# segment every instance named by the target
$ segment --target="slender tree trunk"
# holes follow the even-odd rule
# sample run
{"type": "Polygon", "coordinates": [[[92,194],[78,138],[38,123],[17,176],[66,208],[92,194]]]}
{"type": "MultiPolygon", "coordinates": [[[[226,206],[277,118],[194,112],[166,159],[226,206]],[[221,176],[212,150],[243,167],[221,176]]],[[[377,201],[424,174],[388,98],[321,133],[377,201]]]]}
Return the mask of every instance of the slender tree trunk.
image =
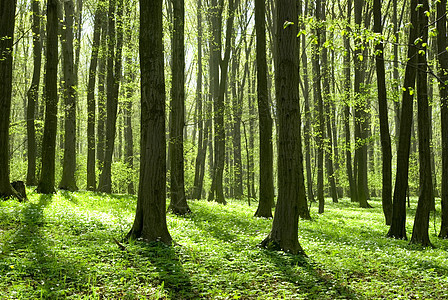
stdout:
{"type": "Polygon", "coordinates": [[[106,96],[105,92],[106,70],[107,46],[106,47],[107,28],[107,24],[106,20],[104,20],[102,28],[100,47],[99,51],[98,74],[98,90],[97,113],[97,147],[96,152],[97,164],[101,171],[104,163],[105,131],[106,109],[106,96]]]}
{"type": "MultiPolygon", "coordinates": [[[[330,81],[330,68],[328,60],[328,48],[325,46],[323,46],[321,59],[323,69],[322,76],[323,95],[324,113],[324,120],[326,127],[327,138],[324,143],[324,147],[326,150],[326,155],[328,167],[327,173],[330,184],[330,192],[333,202],[336,203],[338,202],[337,188],[336,185],[333,158],[334,160],[333,143],[332,129],[331,122],[331,106],[330,81]]],[[[325,25],[326,19],[326,0],[321,0],[321,19],[325,25]]],[[[325,45],[326,41],[326,27],[322,31],[321,37],[322,45],[325,45]]]]}
{"type": "Polygon", "coordinates": [[[192,194],[192,198],[197,200],[201,199],[202,189],[201,190],[198,188],[202,187],[202,183],[199,182],[200,178],[201,169],[205,163],[204,147],[206,149],[206,143],[204,143],[204,117],[202,87],[202,35],[202,0],[197,0],[197,17],[198,35],[197,42],[198,52],[197,56],[198,66],[196,88],[196,108],[197,112],[198,132],[198,141],[197,145],[198,150],[195,163],[195,172],[193,189],[192,194]]]}
{"type": "MultiPolygon", "coordinates": [[[[319,213],[324,213],[324,172],[324,145],[325,133],[324,110],[321,87],[321,76],[319,58],[320,46],[322,45],[321,38],[321,29],[319,26],[316,30],[316,37],[317,43],[313,43],[312,57],[313,67],[313,90],[315,106],[317,107],[318,121],[318,127],[316,132],[317,154],[317,199],[319,203],[319,213]]],[[[321,0],[316,0],[315,16],[318,23],[321,21],[321,0]]]]}
{"type": "MultiPolygon", "coordinates": [[[[392,170],[391,165],[392,159],[391,146],[391,142],[389,130],[389,126],[387,100],[386,88],[385,69],[383,50],[384,51],[382,36],[375,46],[376,56],[377,81],[380,127],[382,154],[382,199],[383,213],[384,211],[386,225],[391,225],[392,209],[392,170]]],[[[374,31],[381,35],[382,31],[381,2],[380,0],[374,0],[374,31]]]]}
{"type": "Polygon", "coordinates": [[[265,0],[255,0],[255,15],[256,37],[256,51],[258,108],[259,118],[260,156],[259,165],[260,171],[259,180],[259,204],[255,216],[261,217],[272,218],[272,213],[271,208],[274,201],[273,168],[272,126],[273,124],[270,111],[268,95],[267,78],[266,45],[265,16],[265,0]]]}
{"type": "Polygon", "coordinates": [[[398,148],[398,141],[400,126],[400,114],[399,91],[399,59],[398,55],[399,37],[399,28],[397,10],[397,4],[398,0],[393,0],[393,11],[392,18],[394,38],[393,51],[394,58],[393,61],[393,93],[394,105],[395,127],[395,135],[397,150],[398,148]]]}
{"type": "Polygon", "coordinates": [[[417,0],[411,0],[410,14],[411,25],[408,43],[408,60],[406,66],[405,74],[402,97],[402,105],[401,109],[399,145],[397,151],[397,168],[393,199],[392,222],[389,230],[387,236],[399,239],[407,239],[405,223],[406,221],[406,191],[408,187],[409,156],[412,121],[413,109],[413,91],[415,84],[417,57],[417,52],[414,43],[417,37],[417,14],[416,10],[417,4],[417,0]]]}
{"type": "Polygon", "coordinates": [[[76,167],[76,99],[77,88],[75,78],[74,61],[73,42],[74,38],[73,31],[73,23],[74,7],[73,0],[68,0],[64,2],[65,18],[65,26],[64,31],[65,41],[63,44],[63,52],[64,62],[63,66],[65,82],[64,97],[65,124],[64,125],[65,132],[64,137],[64,152],[62,176],[61,182],[59,184],[59,188],[65,190],[74,191],[78,189],[76,183],[75,175],[76,167]]]}
{"type": "MultiPolygon", "coordinates": [[[[358,202],[357,191],[355,180],[353,174],[352,154],[351,147],[351,141],[350,118],[351,120],[350,107],[352,102],[351,99],[351,52],[350,39],[348,34],[344,34],[344,45],[345,51],[343,59],[344,63],[344,118],[345,140],[346,168],[347,175],[349,183],[350,197],[352,202],[358,202]]],[[[350,32],[351,28],[350,24],[351,22],[351,18],[352,4],[351,0],[348,0],[347,5],[347,22],[346,31],[350,32]]]]}
{"type": "Polygon", "coordinates": [[[33,41],[33,76],[30,87],[27,94],[28,99],[27,112],[27,161],[28,163],[26,185],[33,186],[37,185],[36,172],[36,134],[35,123],[36,105],[38,101],[39,84],[41,73],[42,50],[41,35],[41,26],[40,22],[41,18],[41,14],[40,1],[36,0],[33,0],[31,4],[33,24],[32,23],[33,41]]]}
{"type": "Polygon", "coordinates": [[[298,15],[296,1],[292,0],[278,0],[277,19],[276,52],[278,56],[276,61],[275,74],[277,106],[279,129],[278,170],[278,199],[271,231],[261,244],[265,247],[279,249],[293,254],[304,253],[298,240],[299,195],[305,195],[305,191],[300,192],[300,188],[304,188],[300,183],[299,173],[304,171],[300,168],[300,119],[298,79],[298,63],[299,55],[297,38],[298,26],[298,15]],[[294,24],[283,27],[284,20],[290,21],[294,24]]]}
{"type": "Polygon", "coordinates": [[[0,198],[14,196],[19,197],[15,190],[11,187],[9,174],[10,174],[9,162],[10,158],[9,151],[9,146],[10,140],[9,136],[10,118],[12,95],[12,78],[13,48],[14,32],[15,18],[16,0],[8,0],[2,2],[0,5],[0,92],[0,111],[2,116],[0,120],[0,144],[2,145],[0,148],[0,198]]]}
{"type": "MultiPolygon", "coordinates": [[[[371,207],[367,201],[368,197],[367,184],[367,147],[366,143],[367,133],[367,115],[366,111],[367,107],[367,100],[363,91],[361,91],[361,86],[363,79],[362,61],[363,61],[362,49],[364,42],[362,37],[359,34],[355,41],[354,61],[355,71],[354,81],[355,103],[355,138],[356,146],[355,150],[356,154],[357,178],[357,196],[361,207],[366,208],[371,207]]],[[[355,23],[359,32],[361,31],[362,12],[364,4],[364,0],[355,0],[354,3],[355,23]]]]}
{"type": "Polygon", "coordinates": [[[165,123],[165,91],[164,68],[163,43],[162,0],[140,0],[140,57],[141,79],[141,161],[139,187],[136,214],[132,229],[128,234],[128,238],[141,238],[147,242],[156,241],[171,244],[172,239],[168,231],[166,221],[166,146],[165,123]]]}
{"type": "Polygon", "coordinates": [[[440,66],[438,74],[441,80],[439,83],[439,89],[441,101],[441,124],[442,146],[442,169],[441,192],[441,227],[439,235],[440,238],[448,238],[448,52],[446,51],[447,43],[447,19],[446,14],[447,0],[442,0],[437,3],[437,32],[438,30],[437,40],[438,58],[440,66]]]}
{"type": "Polygon", "coordinates": [[[87,189],[92,191],[96,189],[96,178],[95,155],[95,109],[96,105],[95,98],[95,88],[98,59],[98,55],[100,44],[101,31],[103,19],[103,11],[102,7],[105,3],[99,2],[94,18],[94,35],[92,45],[92,50],[89,73],[87,96],[87,107],[88,111],[87,130],[88,150],[87,155],[87,189]]]}
{"type": "Polygon", "coordinates": [[[118,0],[118,6],[115,12],[115,6],[116,0],[111,0],[109,6],[109,21],[108,44],[107,78],[107,108],[106,131],[105,151],[104,158],[104,163],[100,177],[98,187],[99,192],[111,193],[112,190],[111,175],[112,160],[115,142],[118,102],[119,83],[121,77],[122,57],[123,35],[123,26],[122,22],[123,10],[123,0],[118,0]],[[115,39],[115,22],[117,26],[117,35],[115,39]]]}
{"type": "Polygon", "coordinates": [[[419,149],[420,189],[419,199],[416,211],[412,235],[410,243],[416,244],[420,244],[425,247],[432,246],[429,237],[429,222],[431,206],[433,203],[433,190],[431,169],[430,148],[430,131],[429,104],[427,90],[427,61],[426,54],[428,39],[428,17],[426,14],[429,10],[428,0],[420,0],[417,11],[419,39],[417,46],[418,55],[417,76],[417,92],[418,114],[418,137],[419,141],[418,145],[419,149]]]}
{"type": "Polygon", "coordinates": [[[183,0],[173,1],[173,15],[174,21],[173,25],[172,64],[172,79],[171,102],[170,144],[171,142],[170,160],[171,164],[170,169],[170,203],[169,208],[174,214],[183,215],[191,211],[187,203],[185,194],[184,171],[183,138],[185,101],[185,60],[184,37],[184,29],[185,9],[183,0]]]}
{"type": "Polygon", "coordinates": [[[44,132],[42,147],[42,160],[41,177],[37,187],[37,192],[47,194],[55,192],[55,155],[57,127],[57,114],[58,104],[57,81],[58,55],[58,8],[59,4],[58,0],[49,0],[47,3],[47,41],[46,68],[45,79],[46,83],[45,92],[46,100],[44,132]]]}

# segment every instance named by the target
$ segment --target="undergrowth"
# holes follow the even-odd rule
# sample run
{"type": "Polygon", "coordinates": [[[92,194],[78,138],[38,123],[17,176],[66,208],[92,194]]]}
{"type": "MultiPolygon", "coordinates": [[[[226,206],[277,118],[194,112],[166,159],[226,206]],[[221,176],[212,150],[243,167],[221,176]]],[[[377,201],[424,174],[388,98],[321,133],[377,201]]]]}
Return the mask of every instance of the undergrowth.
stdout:
{"type": "MultiPolygon", "coordinates": [[[[125,195],[110,195],[87,192],[59,192],[54,195],[35,194],[29,190],[30,202],[20,203],[12,200],[0,201],[0,299],[379,299],[444,299],[448,298],[448,241],[437,239],[438,219],[435,228],[431,220],[431,239],[437,248],[427,249],[411,245],[406,241],[385,238],[387,228],[384,224],[380,200],[372,200],[373,209],[363,209],[345,199],[336,204],[328,202],[324,215],[318,215],[315,205],[311,208],[312,221],[299,220],[299,240],[308,257],[295,256],[279,252],[268,251],[257,246],[269,232],[273,220],[253,218],[256,207],[232,199],[226,206],[204,201],[189,201],[193,213],[182,218],[168,213],[168,226],[175,243],[170,247],[159,244],[147,244],[137,240],[122,244],[127,248],[122,250],[114,241],[123,239],[132,225],[136,201],[136,197],[125,195]]],[[[410,236],[416,204],[414,199],[408,213],[407,229],[410,236]]]]}

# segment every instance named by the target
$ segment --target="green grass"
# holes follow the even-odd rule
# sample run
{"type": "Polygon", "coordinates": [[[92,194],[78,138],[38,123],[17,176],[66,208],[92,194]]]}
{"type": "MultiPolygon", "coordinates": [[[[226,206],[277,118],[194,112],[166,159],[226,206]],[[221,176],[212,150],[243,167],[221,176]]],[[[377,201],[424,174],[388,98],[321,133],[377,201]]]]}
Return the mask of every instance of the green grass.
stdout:
{"type": "MultiPolygon", "coordinates": [[[[370,201],[375,208],[366,210],[344,199],[338,204],[327,202],[325,214],[318,216],[316,205],[312,207],[313,221],[299,221],[299,239],[309,258],[303,258],[283,253],[268,251],[257,246],[270,230],[272,220],[252,218],[256,206],[249,207],[243,202],[230,200],[227,206],[201,201],[189,202],[193,213],[183,218],[168,214],[168,227],[176,244],[171,247],[137,241],[126,244],[127,251],[121,251],[112,238],[122,239],[131,227],[137,198],[125,195],[107,195],[84,192],[73,193],[61,192],[51,196],[29,193],[30,202],[20,203],[12,200],[0,201],[0,299],[246,299],[448,299],[448,241],[436,239],[433,231],[439,228],[438,218],[435,229],[431,221],[431,238],[437,249],[425,249],[409,245],[407,241],[384,238],[388,228],[384,224],[379,200],[370,201]]],[[[414,198],[407,223],[410,238],[416,203],[414,198]]]]}

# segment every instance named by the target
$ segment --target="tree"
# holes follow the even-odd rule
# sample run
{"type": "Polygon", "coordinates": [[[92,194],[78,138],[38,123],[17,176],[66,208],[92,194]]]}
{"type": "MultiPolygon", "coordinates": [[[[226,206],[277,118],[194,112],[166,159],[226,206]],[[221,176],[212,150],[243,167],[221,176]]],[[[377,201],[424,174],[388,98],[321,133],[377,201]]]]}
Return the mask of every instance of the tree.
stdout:
{"type": "Polygon", "coordinates": [[[171,243],[172,239],[168,231],[166,221],[166,148],[165,125],[165,89],[163,43],[162,0],[140,0],[140,58],[141,80],[141,156],[138,198],[135,218],[133,226],[127,236],[129,238],[141,238],[145,241],[159,241],[167,244],[171,243]]]}
{"type": "Polygon", "coordinates": [[[417,14],[416,10],[417,4],[417,0],[411,0],[410,13],[411,28],[409,33],[407,61],[406,65],[403,89],[399,136],[399,143],[397,151],[397,167],[396,176],[393,199],[392,222],[389,230],[386,236],[401,239],[407,239],[405,226],[406,216],[406,192],[408,187],[409,165],[409,157],[411,138],[412,119],[413,111],[413,99],[415,80],[416,75],[417,53],[414,42],[417,38],[417,14]]]}
{"type": "Polygon", "coordinates": [[[87,161],[87,190],[96,190],[96,179],[95,156],[95,117],[96,115],[95,110],[96,106],[95,97],[95,88],[98,60],[98,56],[100,45],[101,30],[104,14],[103,16],[104,2],[100,1],[97,6],[94,18],[94,34],[92,44],[92,51],[89,72],[87,95],[88,116],[87,125],[87,138],[88,142],[87,161]]]}
{"type": "Polygon", "coordinates": [[[107,111],[106,126],[106,134],[104,158],[104,163],[100,177],[98,187],[99,192],[111,193],[112,188],[111,175],[112,159],[115,143],[118,103],[119,83],[121,78],[122,60],[123,32],[123,26],[122,22],[124,3],[123,5],[123,0],[110,0],[109,5],[109,10],[108,45],[107,68],[107,98],[106,107],[107,111]],[[116,3],[118,4],[116,9],[116,3]],[[115,37],[115,31],[117,32],[115,37]]]}
{"type": "Polygon", "coordinates": [[[170,140],[171,146],[169,154],[170,156],[170,203],[169,208],[174,214],[183,215],[191,211],[187,203],[185,194],[184,171],[183,139],[185,100],[185,60],[184,37],[184,29],[185,9],[183,0],[173,1],[173,22],[172,67],[172,76],[170,132],[170,140]]]}
{"type": "Polygon", "coordinates": [[[274,201],[273,168],[272,121],[270,111],[268,95],[267,78],[266,45],[265,18],[265,0],[255,0],[255,15],[256,37],[256,52],[257,74],[258,107],[259,119],[260,154],[259,164],[260,172],[259,187],[260,191],[259,198],[259,205],[254,216],[272,218],[272,213],[271,208],[274,201]]]}
{"type": "Polygon", "coordinates": [[[361,89],[363,73],[362,66],[363,59],[362,50],[364,47],[364,42],[361,33],[362,12],[364,5],[364,0],[354,0],[354,8],[355,22],[357,31],[357,35],[355,39],[354,62],[355,71],[354,76],[355,110],[355,140],[356,144],[355,153],[355,160],[357,168],[357,198],[361,207],[366,208],[372,207],[367,202],[368,195],[367,186],[367,146],[366,142],[367,134],[367,99],[365,99],[364,91],[361,89]]]}
{"type": "Polygon", "coordinates": [[[300,168],[301,155],[300,150],[300,119],[298,77],[298,51],[297,34],[298,14],[296,0],[277,0],[277,33],[275,42],[277,57],[275,71],[276,97],[279,128],[278,137],[278,199],[271,231],[267,237],[260,244],[265,247],[278,249],[295,254],[303,252],[298,240],[299,195],[306,195],[304,190],[302,194],[299,189],[305,187],[299,184],[299,173],[304,171],[300,168]]]}
{"type": "Polygon", "coordinates": [[[58,54],[58,18],[59,0],[48,0],[47,5],[47,24],[46,28],[47,36],[46,51],[45,94],[45,115],[44,132],[42,146],[42,160],[41,177],[36,190],[41,193],[48,194],[55,192],[55,156],[57,125],[57,107],[58,103],[57,82],[58,54]]]}
{"type": "Polygon", "coordinates": [[[387,100],[385,72],[383,39],[381,35],[382,31],[381,4],[381,0],[374,0],[373,8],[374,14],[374,31],[379,35],[379,39],[376,43],[375,49],[376,55],[377,85],[379,112],[382,155],[382,204],[385,217],[386,225],[391,225],[392,209],[392,171],[391,164],[392,160],[391,143],[389,128],[387,100]]]}
{"type": "Polygon", "coordinates": [[[0,142],[2,146],[0,148],[0,197],[8,197],[12,196],[19,197],[15,190],[11,187],[9,176],[9,133],[10,119],[12,88],[12,80],[13,44],[15,17],[16,0],[8,0],[0,2],[0,92],[0,109],[2,116],[0,120],[0,142]]]}
{"type": "Polygon", "coordinates": [[[66,0],[64,3],[65,14],[64,39],[62,44],[63,52],[63,67],[65,83],[64,90],[64,100],[65,122],[64,127],[65,131],[64,140],[64,152],[62,178],[58,188],[66,190],[73,191],[78,190],[76,183],[75,175],[76,167],[76,106],[77,90],[74,65],[74,45],[73,41],[74,37],[73,30],[73,25],[74,7],[73,0],[66,0]]]}
{"type": "Polygon", "coordinates": [[[446,12],[447,0],[442,0],[437,3],[437,28],[438,32],[437,39],[437,46],[439,63],[440,65],[438,74],[440,78],[439,87],[441,102],[441,122],[442,144],[442,175],[441,198],[441,207],[442,205],[441,215],[442,219],[439,237],[444,238],[448,238],[448,52],[446,51],[447,43],[446,37],[447,35],[447,23],[446,12]]]}
{"type": "Polygon", "coordinates": [[[428,82],[427,77],[427,69],[426,46],[428,42],[428,17],[426,14],[429,10],[428,0],[420,0],[417,10],[419,40],[415,42],[418,53],[417,78],[417,93],[418,115],[418,132],[419,162],[420,194],[415,216],[412,235],[410,243],[419,244],[423,246],[432,246],[428,235],[430,213],[431,207],[434,201],[433,196],[432,174],[431,170],[430,131],[431,122],[429,118],[429,109],[427,87],[428,82]]]}
{"type": "Polygon", "coordinates": [[[41,23],[40,25],[41,16],[40,1],[36,0],[33,0],[31,4],[32,13],[33,51],[33,75],[30,87],[27,93],[28,102],[27,109],[27,157],[28,163],[26,185],[33,186],[37,185],[36,172],[36,143],[35,120],[36,102],[37,104],[41,70],[42,52],[41,33],[41,23]]]}
{"type": "Polygon", "coordinates": [[[313,42],[312,58],[313,68],[313,93],[315,106],[317,106],[318,124],[316,132],[317,154],[317,199],[319,203],[319,213],[324,213],[324,205],[325,201],[324,196],[324,148],[325,130],[324,113],[324,106],[322,97],[321,80],[320,52],[320,48],[322,44],[320,23],[321,17],[321,0],[316,0],[315,15],[317,23],[315,30],[315,42],[313,42]]]}

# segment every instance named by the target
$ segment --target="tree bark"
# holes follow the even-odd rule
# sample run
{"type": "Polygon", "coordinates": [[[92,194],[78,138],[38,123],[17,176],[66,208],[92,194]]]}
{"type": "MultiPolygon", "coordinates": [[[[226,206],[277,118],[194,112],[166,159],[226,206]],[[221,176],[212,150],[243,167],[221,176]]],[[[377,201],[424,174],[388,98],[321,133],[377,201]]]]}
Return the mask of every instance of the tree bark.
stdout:
{"type": "Polygon", "coordinates": [[[47,5],[47,25],[46,29],[47,35],[46,52],[46,65],[45,80],[46,84],[45,91],[45,115],[44,132],[42,146],[42,160],[41,177],[37,187],[37,192],[45,194],[55,193],[55,151],[56,145],[57,123],[58,98],[57,85],[58,51],[58,18],[59,0],[48,0],[47,5]]]}
{"type": "Polygon", "coordinates": [[[33,186],[37,185],[36,170],[36,155],[37,153],[35,120],[36,110],[36,104],[38,101],[38,96],[41,71],[42,53],[41,30],[41,14],[40,1],[36,0],[33,0],[31,4],[33,24],[32,22],[33,44],[33,76],[30,87],[27,93],[28,102],[27,109],[27,160],[28,164],[27,169],[27,175],[26,184],[29,186],[33,186]]]}
{"type": "Polygon", "coordinates": [[[406,193],[408,186],[409,158],[412,121],[413,111],[413,89],[415,84],[417,57],[417,52],[414,43],[417,37],[417,14],[416,10],[417,4],[417,0],[411,0],[410,13],[411,26],[409,35],[408,46],[408,60],[406,66],[402,97],[402,104],[401,111],[399,145],[397,151],[397,169],[396,176],[393,199],[392,222],[389,230],[386,236],[398,239],[407,239],[405,223],[406,221],[406,193]]]}
{"type": "Polygon", "coordinates": [[[65,132],[64,137],[64,149],[63,166],[61,182],[59,184],[59,188],[64,190],[73,191],[77,190],[75,175],[76,167],[76,99],[77,88],[75,79],[73,43],[74,38],[73,29],[73,23],[74,7],[73,0],[67,0],[64,2],[65,18],[65,27],[63,31],[65,38],[63,44],[63,68],[65,81],[64,92],[64,104],[65,119],[64,128],[65,132]]]}
{"type": "Polygon", "coordinates": [[[92,51],[89,70],[87,97],[87,107],[88,111],[87,122],[87,139],[88,143],[87,162],[87,189],[92,191],[96,189],[96,178],[95,155],[95,121],[96,115],[95,110],[96,106],[95,97],[95,87],[97,70],[98,60],[98,55],[100,44],[101,31],[103,19],[103,14],[102,7],[104,4],[102,1],[98,3],[94,18],[94,33],[92,45],[92,51]]]}
{"type": "Polygon", "coordinates": [[[259,164],[260,171],[259,180],[259,204],[255,216],[259,217],[272,218],[272,213],[271,208],[274,201],[273,168],[273,156],[272,133],[272,128],[273,122],[271,117],[268,97],[267,76],[266,45],[265,16],[265,0],[255,0],[255,16],[256,38],[256,52],[257,74],[257,86],[258,102],[260,150],[259,157],[260,155],[259,164]]]}
{"type": "Polygon", "coordinates": [[[441,101],[441,124],[442,146],[442,169],[441,192],[441,227],[439,235],[440,238],[448,238],[448,52],[446,51],[447,43],[447,21],[446,12],[447,0],[442,0],[437,3],[437,32],[438,30],[437,40],[438,58],[440,66],[438,72],[441,80],[439,83],[439,89],[441,101]]]}
{"type": "Polygon", "coordinates": [[[391,146],[391,142],[389,130],[389,125],[387,99],[386,88],[385,70],[384,57],[383,53],[384,51],[382,33],[381,0],[374,0],[374,4],[373,8],[374,12],[374,31],[380,35],[379,40],[375,46],[376,56],[377,82],[379,111],[380,129],[382,153],[382,199],[383,213],[384,211],[386,225],[391,225],[392,209],[392,170],[391,165],[392,159],[391,146]]]}
{"type": "Polygon", "coordinates": [[[12,76],[13,50],[14,30],[15,18],[16,0],[3,1],[0,5],[0,92],[0,110],[2,116],[0,120],[0,144],[2,145],[0,148],[0,198],[13,196],[19,198],[21,198],[18,194],[12,187],[10,183],[9,152],[9,136],[10,118],[12,95],[12,76]]]}
{"type": "Polygon", "coordinates": [[[183,215],[191,211],[186,200],[185,192],[184,171],[183,139],[185,100],[185,60],[184,37],[184,29],[185,9],[183,0],[173,1],[173,20],[172,69],[171,111],[170,135],[171,151],[169,152],[170,156],[170,201],[169,210],[178,215],[183,215]]]}
{"type": "Polygon", "coordinates": [[[354,0],[354,6],[355,22],[359,34],[355,41],[354,61],[355,71],[354,82],[355,104],[355,139],[356,145],[355,150],[356,154],[357,178],[357,195],[360,207],[367,208],[371,207],[367,201],[368,197],[367,184],[367,147],[366,143],[367,133],[367,115],[366,111],[367,107],[367,99],[365,99],[364,91],[361,90],[361,86],[363,79],[362,60],[363,62],[362,50],[364,41],[360,34],[361,33],[362,13],[364,4],[364,0],[354,0]]]}
{"type": "Polygon", "coordinates": [[[418,136],[420,179],[420,190],[419,199],[416,211],[412,234],[410,243],[415,244],[420,244],[425,247],[432,246],[429,237],[429,222],[431,206],[433,203],[433,192],[430,151],[430,131],[429,104],[427,90],[427,61],[426,54],[428,39],[428,18],[426,14],[429,10],[428,0],[419,0],[419,5],[417,11],[419,39],[416,45],[418,53],[417,78],[417,93],[418,115],[418,136]]]}
{"type": "Polygon", "coordinates": [[[98,74],[98,84],[97,123],[97,146],[96,153],[97,163],[100,170],[102,170],[104,162],[105,136],[106,107],[106,96],[105,91],[106,71],[107,47],[107,31],[108,23],[105,18],[102,26],[101,33],[101,39],[99,51],[98,74]]]}
{"type": "MultiPolygon", "coordinates": [[[[316,42],[313,43],[312,55],[313,71],[313,91],[315,106],[317,106],[318,124],[316,133],[317,153],[317,199],[319,203],[319,213],[324,213],[324,205],[325,201],[324,196],[324,147],[325,131],[324,112],[324,106],[322,97],[321,82],[321,74],[319,58],[320,48],[322,44],[321,39],[321,28],[317,26],[315,34],[316,42]]],[[[315,15],[317,22],[320,23],[321,19],[321,0],[316,0],[315,15]]],[[[320,24],[316,25],[320,27],[320,24]]]]}
{"type": "Polygon", "coordinates": [[[108,44],[107,71],[107,102],[106,135],[105,146],[104,163],[100,177],[98,186],[98,190],[107,193],[112,193],[111,171],[113,154],[115,145],[116,128],[118,104],[118,100],[119,84],[121,76],[122,58],[123,34],[123,26],[122,22],[123,10],[123,0],[118,0],[118,6],[116,11],[115,6],[117,0],[111,0],[109,4],[109,21],[108,44]],[[115,38],[115,30],[117,34],[115,38]]]}
{"type": "Polygon", "coordinates": [[[135,239],[140,238],[147,242],[156,241],[171,244],[172,239],[168,231],[166,221],[166,147],[165,124],[165,90],[164,67],[163,42],[162,0],[140,0],[140,57],[141,79],[141,162],[138,197],[136,214],[133,226],[127,237],[135,239]]]}
{"type": "Polygon", "coordinates": [[[275,42],[277,57],[275,71],[276,92],[279,129],[278,136],[279,140],[278,159],[278,199],[271,231],[267,237],[262,241],[261,245],[268,248],[278,249],[295,254],[304,253],[298,241],[299,194],[306,195],[304,190],[302,194],[299,188],[304,188],[300,183],[299,173],[304,171],[300,168],[301,153],[300,140],[300,124],[298,66],[299,53],[297,40],[298,26],[298,15],[296,1],[292,0],[277,0],[277,33],[275,42]]]}

